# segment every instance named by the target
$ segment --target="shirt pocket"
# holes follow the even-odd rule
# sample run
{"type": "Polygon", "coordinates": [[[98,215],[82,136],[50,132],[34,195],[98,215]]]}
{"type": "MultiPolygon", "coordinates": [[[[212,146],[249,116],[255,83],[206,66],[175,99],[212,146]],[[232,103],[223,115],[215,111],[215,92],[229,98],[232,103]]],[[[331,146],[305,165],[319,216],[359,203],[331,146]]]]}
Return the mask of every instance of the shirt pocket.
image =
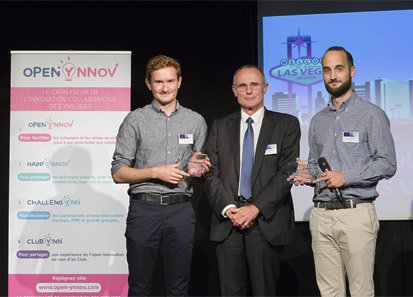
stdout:
{"type": "Polygon", "coordinates": [[[357,156],[357,159],[362,159],[367,156],[371,156],[369,149],[369,143],[367,133],[363,132],[359,132],[359,141],[357,142],[345,142],[343,139],[343,132],[341,142],[345,150],[345,155],[356,156],[357,156]]]}

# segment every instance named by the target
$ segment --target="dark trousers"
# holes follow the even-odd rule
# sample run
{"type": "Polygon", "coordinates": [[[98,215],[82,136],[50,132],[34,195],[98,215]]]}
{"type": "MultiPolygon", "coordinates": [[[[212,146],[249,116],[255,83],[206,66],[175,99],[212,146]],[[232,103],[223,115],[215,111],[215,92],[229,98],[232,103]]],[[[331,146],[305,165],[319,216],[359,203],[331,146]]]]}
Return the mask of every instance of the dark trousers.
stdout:
{"type": "Polygon", "coordinates": [[[252,292],[254,296],[276,296],[276,285],[279,275],[280,258],[284,246],[276,246],[269,244],[262,234],[259,226],[255,223],[250,229],[244,230],[240,230],[234,227],[228,239],[217,245],[217,252],[221,290],[221,296],[247,296],[247,272],[248,270],[251,282],[252,292]]]}
{"type": "Polygon", "coordinates": [[[195,224],[195,216],[193,208],[190,202],[178,203],[165,206],[148,202],[131,200],[130,202],[125,236],[127,241],[127,257],[129,272],[128,282],[129,286],[128,296],[149,296],[151,292],[152,282],[158,251],[159,249],[163,259],[164,265],[167,296],[187,296],[188,292],[193,243],[195,224]]]}

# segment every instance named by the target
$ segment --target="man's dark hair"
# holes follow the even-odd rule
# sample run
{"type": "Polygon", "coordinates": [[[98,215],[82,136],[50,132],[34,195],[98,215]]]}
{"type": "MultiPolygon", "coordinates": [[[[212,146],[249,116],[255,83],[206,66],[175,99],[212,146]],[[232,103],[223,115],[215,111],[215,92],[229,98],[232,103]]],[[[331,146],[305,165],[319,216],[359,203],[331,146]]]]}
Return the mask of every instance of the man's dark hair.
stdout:
{"type": "Polygon", "coordinates": [[[323,56],[322,61],[323,61],[325,54],[330,51],[340,51],[345,53],[347,61],[350,67],[354,66],[354,63],[352,55],[343,47],[341,46],[333,46],[329,48],[325,51],[325,52],[323,56]]]}

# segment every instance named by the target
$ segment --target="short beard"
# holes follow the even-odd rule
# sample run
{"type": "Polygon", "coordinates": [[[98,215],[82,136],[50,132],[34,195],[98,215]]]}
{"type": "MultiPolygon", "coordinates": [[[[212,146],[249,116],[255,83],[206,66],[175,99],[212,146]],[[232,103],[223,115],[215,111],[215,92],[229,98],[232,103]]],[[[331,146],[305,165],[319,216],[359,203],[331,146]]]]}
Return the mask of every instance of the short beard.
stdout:
{"type": "Polygon", "coordinates": [[[352,82],[351,78],[350,78],[341,85],[340,87],[336,88],[332,88],[327,84],[329,83],[325,83],[325,87],[332,97],[335,98],[339,97],[346,93],[351,87],[352,86],[352,82]]]}

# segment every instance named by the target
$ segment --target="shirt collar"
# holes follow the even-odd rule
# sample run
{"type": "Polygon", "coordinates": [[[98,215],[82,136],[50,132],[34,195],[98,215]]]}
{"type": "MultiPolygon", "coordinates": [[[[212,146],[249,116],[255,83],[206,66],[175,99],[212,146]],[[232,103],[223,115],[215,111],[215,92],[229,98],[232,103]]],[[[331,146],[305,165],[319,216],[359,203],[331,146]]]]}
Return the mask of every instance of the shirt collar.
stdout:
{"type": "MultiPolygon", "coordinates": [[[[160,113],[164,113],[160,106],[154,101],[156,100],[153,100],[151,104],[153,109],[157,112],[160,113]]],[[[176,106],[174,111],[173,111],[171,115],[177,112],[178,112],[181,107],[177,99],[176,104],[176,106]]]]}
{"type": "Polygon", "coordinates": [[[330,100],[328,104],[329,109],[333,111],[338,110],[342,108],[347,108],[353,104],[354,100],[357,96],[356,92],[353,92],[352,95],[342,102],[338,109],[334,109],[332,102],[332,98],[330,98],[330,100]]]}
{"type": "Polygon", "coordinates": [[[254,123],[258,123],[261,122],[264,116],[265,110],[265,109],[263,106],[252,115],[251,116],[246,113],[242,110],[241,111],[241,119],[244,124],[249,117],[250,117],[253,119],[254,123]]]}

